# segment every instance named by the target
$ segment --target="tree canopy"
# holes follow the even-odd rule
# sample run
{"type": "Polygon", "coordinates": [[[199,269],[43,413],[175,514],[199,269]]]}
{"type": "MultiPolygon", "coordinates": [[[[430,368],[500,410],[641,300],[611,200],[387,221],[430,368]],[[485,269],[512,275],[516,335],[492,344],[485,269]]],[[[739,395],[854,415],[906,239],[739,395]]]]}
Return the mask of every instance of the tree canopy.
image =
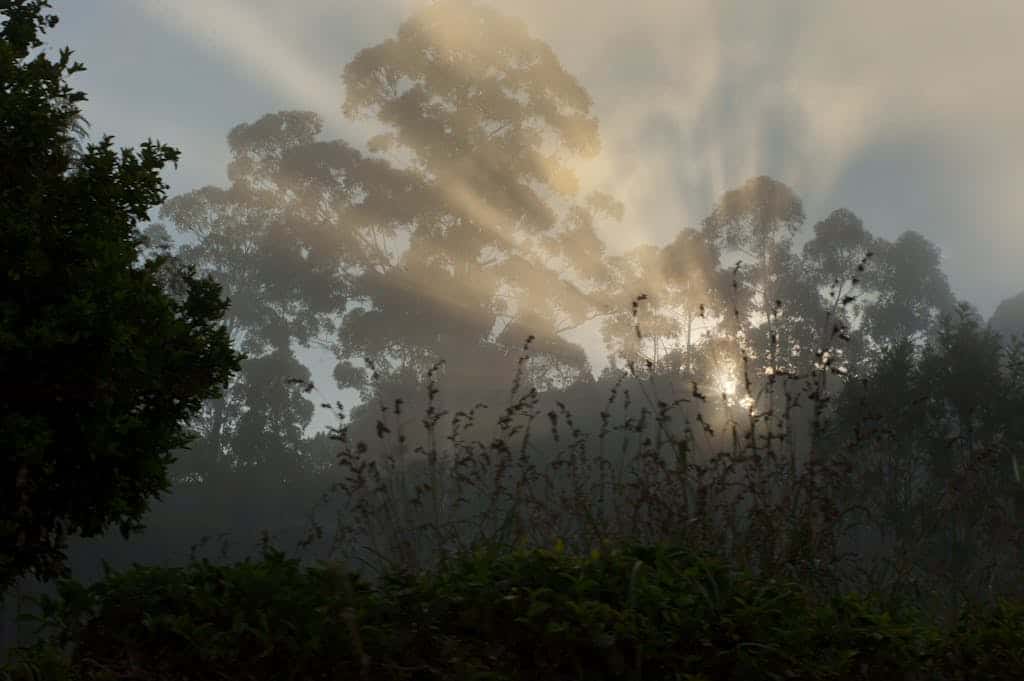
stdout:
{"type": "Polygon", "coordinates": [[[173,460],[172,451],[189,443],[187,422],[206,399],[214,398],[239,362],[220,320],[227,306],[216,283],[162,257],[141,258],[144,239],[137,226],[165,196],[160,171],[179,157],[176,150],[152,141],[117,153],[109,136],[75,154],[72,135],[85,95],[70,88],[65,78],[84,69],[65,48],[55,61],[41,51],[43,34],[58,21],[45,13],[46,1],[13,0],[0,4],[5,19],[0,34],[0,188],[0,283],[0,445],[6,492],[0,496],[0,589],[28,572],[44,579],[63,573],[68,536],[95,536],[114,524],[125,534],[137,529],[150,500],[169,488],[167,467],[173,460]]]}
{"type": "Polygon", "coordinates": [[[1024,337],[1024,291],[1000,302],[989,321],[991,327],[1008,338],[1014,336],[1024,337]]]}

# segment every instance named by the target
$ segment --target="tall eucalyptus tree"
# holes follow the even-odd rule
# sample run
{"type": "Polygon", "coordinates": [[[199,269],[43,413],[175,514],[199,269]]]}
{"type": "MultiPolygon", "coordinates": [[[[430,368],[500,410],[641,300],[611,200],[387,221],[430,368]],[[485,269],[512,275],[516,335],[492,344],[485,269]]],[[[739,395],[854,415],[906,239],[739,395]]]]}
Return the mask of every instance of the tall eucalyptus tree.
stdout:
{"type": "Polygon", "coordinates": [[[401,25],[396,36],[359,52],[344,70],[346,116],[375,118],[385,130],[371,142],[371,149],[412,174],[422,191],[406,208],[413,214],[406,225],[407,250],[392,257],[387,268],[362,275],[355,286],[368,304],[349,311],[342,326],[341,343],[344,354],[372,357],[380,372],[408,369],[419,375],[440,356],[449,361],[449,375],[468,385],[487,387],[509,375],[494,368],[508,362],[503,353],[520,346],[526,334],[535,336],[535,349],[569,379],[589,371],[584,354],[560,337],[599,312],[587,286],[601,282],[603,245],[595,230],[596,218],[621,214],[621,207],[607,196],[593,192],[579,201],[580,186],[572,161],[595,156],[601,144],[588,92],[564,69],[549,46],[529,34],[524,23],[477,2],[442,0],[422,9],[401,25]]]}
{"type": "Polygon", "coordinates": [[[910,230],[901,234],[895,241],[879,243],[874,265],[880,293],[877,302],[865,310],[865,328],[877,345],[884,346],[908,337],[923,342],[937,331],[937,324],[943,314],[955,315],[957,302],[942,267],[940,249],[918,232],[910,230]]]}
{"type": "Polygon", "coordinates": [[[683,371],[692,377],[695,364],[695,345],[701,340],[694,335],[727,318],[726,292],[729,285],[729,273],[720,267],[720,254],[717,246],[697,230],[683,229],[664,248],[641,244],[622,255],[608,258],[611,279],[605,295],[613,305],[601,324],[602,335],[613,359],[623,359],[643,370],[644,360],[649,359],[662,370],[683,371]],[[646,297],[637,304],[634,314],[632,303],[640,294],[646,297]],[[638,336],[636,329],[638,325],[642,333],[638,336]]]}
{"type": "Polygon", "coordinates": [[[747,344],[753,356],[765,367],[774,370],[790,370],[792,362],[784,345],[787,341],[780,334],[779,322],[783,315],[784,294],[798,294],[802,303],[803,295],[799,266],[791,257],[791,241],[805,221],[802,202],[788,186],[767,176],[759,176],[749,180],[741,187],[725,192],[703,223],[703,233],[726,253],[739,255],[744,264],[738,271],[740,288],[744,289],[752,307],[744,312],[745,336],[760,328],[761,342],[747,344]]]}
{"type": "Polygon", "coordinates": [[[302,465],[302,433],[312,417],[313,406],[302,394],[311,374],[295,357],[293,344],[306,345],[330,334],[337,309],[345,304],[347,287],[339,265],[344,245],[339,234],[309,217],[310,207],[302,201],[301,186],[287,171],[296,153],[309,152],[322,125],[316,115],[305,112],[280,112],[234,128],[227,138],[233,159],[228,167],[229,187],[207,186],[167,200],[159,214],[182,240],[175,249],[165,225],[154,225],[149,233],[154,243],[219,282],[232,300],[224,319],[234,342],[250,356],[222,399],[208,402],[193,426],[202,438],[189,457],[183,458],[181,474],[190,480],[223,476],[238,467],[263,466],[263,470],[294,479],[302,465]]]}
{"type": "Polygon", "coordinates": [[[1024,291],[1000,302],[989,321],[989,325],[995,330],[1004,335],[1007,340],[1015,335],[1024,339],[1024,291]]]}

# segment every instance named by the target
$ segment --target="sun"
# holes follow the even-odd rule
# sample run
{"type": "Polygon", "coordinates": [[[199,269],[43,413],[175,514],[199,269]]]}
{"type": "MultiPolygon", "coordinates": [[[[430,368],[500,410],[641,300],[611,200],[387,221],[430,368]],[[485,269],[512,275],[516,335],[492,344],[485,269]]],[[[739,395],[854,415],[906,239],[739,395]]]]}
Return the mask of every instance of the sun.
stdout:
{"type": "Polygon", "coordinates": [[[730,365],[723,368],[716,373],[713,381],[718,393],[723,396],[727,405],[732,406],[738,405],[745,409],[750,410],[753,408],[755,401],[750,395],[745,395],[738,397],[739,382],[735,375],[735,365],[730,365]]]}
{"type": "Polygon", "coordinates": [[[734,374],[734,366],[728,365],[715,374],[714,384],[720,394],[724,395],[729,402],[735,397],[738,382],[734,374]]]}

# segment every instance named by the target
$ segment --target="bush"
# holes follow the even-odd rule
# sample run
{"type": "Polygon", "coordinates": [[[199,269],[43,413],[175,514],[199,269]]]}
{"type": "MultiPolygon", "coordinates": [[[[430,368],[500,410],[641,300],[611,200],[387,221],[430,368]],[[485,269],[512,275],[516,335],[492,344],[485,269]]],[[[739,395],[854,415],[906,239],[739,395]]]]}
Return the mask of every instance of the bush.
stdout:
{"type": "MultiPolygon", "coordinates": [[[[730,569],[718,559],[673,545],[608,544],[586,557],[573,556],[563,547],[498,552],[481,550],[453,561],[443,570],[417,575],[396,570],[372,585],[333,563],[306,567],[268,547],[261,559],[219,567],[201,560],[185,568],[134,567],[88,587],[62,580],[58,599],[43,600],[44,621],[51,629],[50,639],[21,660],[23,670],[48,659],[49,670],[81,679],[143,678],[148,679],[452,679],[530,680],[609,679],[1015,679],[1024,676],[1024,607],[1004,603],[992,610],[966,616],[952,634],[944,635],[913,609],[887,612],[873,599],[849,593],[815,605],[797,582],[759,578],[730,569]],[[55,651],[68,647],[61,671],[55,651]]],[[[24,678],[9,670],[7,679],[24,678]]]]}

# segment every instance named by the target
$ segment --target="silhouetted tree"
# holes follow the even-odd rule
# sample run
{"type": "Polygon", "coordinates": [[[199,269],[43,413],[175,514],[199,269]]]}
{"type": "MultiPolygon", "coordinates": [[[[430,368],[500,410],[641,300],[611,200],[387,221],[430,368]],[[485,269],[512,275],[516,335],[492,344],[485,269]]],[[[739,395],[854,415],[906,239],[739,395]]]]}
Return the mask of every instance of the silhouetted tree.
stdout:
{"type": "Polygon", "coordinates": [[[923,345],[908,337],[883,350],[872,373],[849,386],[838,402],[836,451],[844,451],[855,469],[850,494],[875,511],[872,526],[877,534],[859,549],[873,554],[880,550],[897,551],[892,556],[907,575],[943,574],[978,595],[993,581],[1020,579],[1015,565],[1005,563],[1022,528],[1018,514],[1022,491],[1016,454],[1022,441],[1019,418],[1011,412],[1024,402],[1018,357],[1004,355],[998,335],[982,325],[977,313],[961,303],[955,315],[942,315],[930,340],[923,345]]]}
{"type": "Polygon", "coordinates": [[[662,269],[663,260],[662,249],[651,245],[640,245],[621,255],[608,257],[612,281],[605,295],[610,304],[610,313],[601,322],[600,328],[604,344],[610,352],[610,360],[620,359],[634,365],[634,370],[645,376],[648,372],[644,363],[651,361],[653,370],[671,350],[670,343],[679,337],[683,329],[680,317],[676,314],[662,269]]]}
{"type": "Polygon", "coordinates": [[[935,324],[943,313],[954,314],[956,303],[946,276],[941,267],[941,253],[938,247],[915,231],[906,231],[893,242],[877,241],[878,251],[873,263],[878,289],[878,300],[865,310],[865,329],[877,346],[883,347],[908,337],[924,340],[935,328],[935,324]]]}
{"type": "Polygon", "coordinates": [[[561,65],[548,45],[529,35],[524,24],[476,2],[445,0],[424,8],[402,24],[396,37],[362,51],[345,67],[345,115],[375,117],[388,131],[372,140],[370,147],[414,174],[423,189],[408,225],[409,248],[392,259],[389,268],[366,272],[355,285],[368,304],[346,314],[340,343],[345,354],[370,357],[383,377],[408,365],[419,376],[439,357],[447,359],[449,376],[468,386],[486,387],[511,374],[496,375],[493,368],[502,364],[504,353],[520,347],[528,330],[552,368],[571,378],[589,370],[582,352],[558,337],[600,312],[585,287],[602,279],[602,247],[593,222],[598,215],[620,215],[621,207],[605,195],[594,194],[575,202],[579,184],[571,165],[573,157],[589,158],[599,151],[598,127],[587,92],[561,65]]]}
{"type": "Polygon", "coordinates": [[[995,330],[1003,335],[1006,340],[1013,336],[1019,336],[1024,337],[1024,291],[1000,302],[989,321],[989,325],[995,330]]]}
{"type": "Polygon", "coordinates": [[[760,311],[767,316],[774,307],[772,280],[772,256],[777,254],[776,246],[795,235],[803,224],[805,218],[801,201],[787,185],[766,176],[749,179],[741,188],[728,191],[721,197],[711,213],[702,223],[706,235],[720,246],[750,259],[749,273],[754,285],[759,287],[760,311]]]}
{"type": "Polygon", "coordinates": [[[703,230],[707,237],[727,252],[739,254],[745,261],[738,273],[739,285],[748,289],[752,307],[743,311],[747,328],[764,327],[763,334],[768,342],[754,346],[763,366],[776,368],[779,361],[777,319],[782,312],[783,300],[781,296],[784,278],[789,279],[787,288],[792,288],[793,268],[789,256],[792,238],[803,224],[805,218],[801,201],[787,185],[766,176],[749,179],[742,187],[725,192],[703,223],[703,230]]]}
{"type": "Polygon", "coordinates": [[[835,279],[858,277],[863,283],[871,274],[858,272],[858,267],[864,259],[878,247],[877,239],[865,228],[861,219],[849,209],[841,208],[832,211],[827,217],[814,225],[812,238],[803,246],[803,256],[808,262],[815,279],[820,286],[826,287],[833,283],[835,279]]]}
{"type": "MultiPolygon", "coordinates": [[[[242,466],[274,480],[295,479],[304,464],[303,439],[315,407],[305,396],[304,385],[310,380],[310,371],[297,360],[293,346],[323,342],[335,328],[335,319],[346,303],[350,285],[343,271],[347,235],[335,229],[316,211],[325,197],[314,187],[316,176],[292,174],[290,167],[298,162],[309,172],[311,158],[324,162],[333,157],[358,160],[358,154],[341,145],[326,148],[316,140],[322,124],[314,114],[306,112],[280,112],[234,128],[227,137],[232,159],[227,169],[231,184],[227,189],[209,186],[169,199],[159,213],[179,235],[190,239],[173,249],[176,258],[210,275],[231,295],[232,304],[224,318],[233,340],[250,355],[222,398],[208,402],[192,425],[202,439],[179,469],[185,478],[211,480],[242,466]]],[[[154,225],[148,232],[154,240],[169,243],[163,225],[154,225]]],[[[346,196],[340,187],[331,187],[333,207],[339,209],[346,196]]],[[[360,191],[356,180],[343,187],[350,194],[360,191]]]]}
{"type": "Polygon", "coordinates": [[[662,249],[660,269],[668,290],[669,301],[678,306],[683,335],[684,365],[689,373],[693,372],[693,347],[695,343],[694,333],[697,320],[728,319],[731,312],[728,308],[726,292],[731,283],[731,273],[721,268],[721,255],[718,247],[697,230],[686,229],[680,231],[673,240],[662,249]]]}
{"type": "Polygon", "coordinates": [[[822,329],[822,335],[827,334],[834,325],[841,325],[847,329],[851,340],[836,349],[841,353],[845,368],[855,375],[859,375],[866,350],[866,337],[862,322],[865,309],[880,293],[878,270],[872,261],[881,244],[864,226],[860,218],[848,209],[833,210],[824,220],[817,222],[813,229],[814,235],[801,249],[808,276],[822,297],[822,305],[831,312],[822,329]],[[849,300],[847,305],[835,305],[838,296],[840,301],[849,300]]]}
{"type": "Polygon", "coordinates": [[[41,35],[58,21],[44,12],[48,3],[14,0],[2,4],[4,19],[0,40],[0,269],[0,371],[7,389],[0,393],[0,446],[7,492],[0,496],[0,590],[28,572],[44,580],[65,573],[68,536],[96,536],[114,524],[126,535],[140,528],[140,519],[152,500],[169,488],[167,469],[174,459],[172,451],[190,442],[186,422],[207,398],[214,398],[239,364],[221,321],[226,305],[218,285],[159,256],[139,262],[143,238],[136,227],[165,196],[159,170],[178,159],[177,150],[152,142],[116,153],[110,136],[74,155],[71,142],[84,94],[70,89],[64,78],[84,69],[65,48],[57,61],[33,52],[42,46],[41,35]]]}
{"type": "Polygon", "coordinates": [[[692,373],[694,366],[694,347],[701,339],[695,337],[695,324],[705,331],[726,314],[725,292],[730,274],[720,269],[718,248],[697,230],[681,230],[672,242],[661,248],[648,245],[639,246],[622,255],[608,258],[611,280],[603,296],[611,303],[608,315],[602,320],[601,329],[605,345],[611,352],[610,358],[633,362],[638,371],[645,371],[645,362],[650,359],[658,371],[692,373]],[[647,297],[638,302],[634,316],[632,302],[641,294],[647,297]],[[642,338],[635,332],[639,324],[642,338]]]}
{"type": "Polygon", "coordinates": [[[827,299],[823,300],[813,275],[807,266],[807,262],[795,253],[788,238],[770,247],[771,293],[774,301],[769,322],[753,325],[747,331],[749,346],[758,350],[751,368],[756,372],[762,372],[769,366],[776,372],[806,373],[817,361],[817,352],[832,345],[832,325],[827,325],[827,299]]]}

